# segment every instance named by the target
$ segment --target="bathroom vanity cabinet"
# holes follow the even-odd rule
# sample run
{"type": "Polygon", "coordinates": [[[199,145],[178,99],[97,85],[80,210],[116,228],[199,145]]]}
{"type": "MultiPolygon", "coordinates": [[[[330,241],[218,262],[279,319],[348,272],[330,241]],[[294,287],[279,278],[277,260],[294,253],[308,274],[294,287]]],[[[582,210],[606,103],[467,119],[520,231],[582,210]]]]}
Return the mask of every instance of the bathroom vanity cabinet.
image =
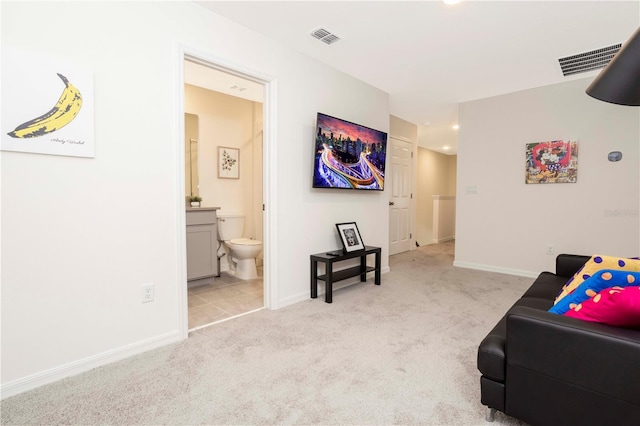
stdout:
{"type": "Polygon", "coordinates": [[[220,208],[214,207],[204,207],[202,208],[187,209],[186,214],[186,239],[187,261],[187,271],[188,287],[193,287],[213,283],[214,276],[219,276],[219,268],[217,254],[218,245],[217,230],[217,216],[216,211],[220,208]]]}

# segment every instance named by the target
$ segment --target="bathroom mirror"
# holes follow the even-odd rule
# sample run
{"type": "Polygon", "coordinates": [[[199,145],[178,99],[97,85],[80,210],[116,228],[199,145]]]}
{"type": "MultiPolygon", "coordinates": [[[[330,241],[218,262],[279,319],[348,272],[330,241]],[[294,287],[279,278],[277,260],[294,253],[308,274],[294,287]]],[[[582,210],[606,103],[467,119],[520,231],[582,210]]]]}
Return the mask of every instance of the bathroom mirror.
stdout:
{"type": "Polygon", "coordinates": [[[187,197],[192,196],[199,196],[198,165],[198,116],[194,114],[185,113],[185,194],[187,197]]]}

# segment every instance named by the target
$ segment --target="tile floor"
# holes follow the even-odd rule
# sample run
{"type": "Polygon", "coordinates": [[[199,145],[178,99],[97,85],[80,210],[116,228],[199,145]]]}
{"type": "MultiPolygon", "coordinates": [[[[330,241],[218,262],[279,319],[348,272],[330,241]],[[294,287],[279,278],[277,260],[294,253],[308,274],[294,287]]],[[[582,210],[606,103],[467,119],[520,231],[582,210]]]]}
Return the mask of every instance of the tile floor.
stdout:
{"type": "Polygon", "coordinates": [[[228,318],[260,308],[264,306],[262,268],[258,268],[258,279],[252,280],[241,280],[223,271],[220,277],[216,277],[213,284],[194,287],[188,289],[188,315],[189,329],[195,328],[228,318]]]}

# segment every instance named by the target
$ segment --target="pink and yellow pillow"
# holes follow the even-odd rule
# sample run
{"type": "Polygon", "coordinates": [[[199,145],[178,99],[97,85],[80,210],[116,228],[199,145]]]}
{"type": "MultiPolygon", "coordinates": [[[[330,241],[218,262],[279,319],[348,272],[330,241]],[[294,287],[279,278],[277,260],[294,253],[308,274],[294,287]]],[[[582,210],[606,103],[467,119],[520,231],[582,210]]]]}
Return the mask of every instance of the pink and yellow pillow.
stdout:
{"type": "Polygon", "coordinates": [[[614,326],[626,327],[640,329],[640,286],[630,286],[626,287],[613,287],[602,290],[593,297],[578,304],[566,312],[565,316],[581,319],[587,321],[602,323],[614,326]]]}
{"type": "Polygon", "coordinates": [[[587,279],[597,272],[604,269],[619,270],[623,271],[640,272],[640,259],[633,259],[601,255],[593,255],[586,264],[571,277],[563,287],[560,293],[556,298],[554,304],[556,304],[567,295],[570,294],[587,279]]]}

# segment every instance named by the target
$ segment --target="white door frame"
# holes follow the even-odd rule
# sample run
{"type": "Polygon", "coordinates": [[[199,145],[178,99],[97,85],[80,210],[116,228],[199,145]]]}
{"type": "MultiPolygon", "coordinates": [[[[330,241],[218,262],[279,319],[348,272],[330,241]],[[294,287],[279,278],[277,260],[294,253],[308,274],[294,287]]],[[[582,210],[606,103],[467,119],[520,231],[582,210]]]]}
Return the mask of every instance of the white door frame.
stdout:
{"type": "Polygon", "coordinates": [[[263,122],[263,198],[264,205],[263,218],[264,278],[264,306],[269,309],[277,309],[278,294],[276,285],[277,267],[277,248],[274,236],[277,235],[276,204],[276,182],[275,175],[277,168],[276,126],[277,122],[276,109],[277,80],[273,77],[188,46],[178,43],[175,56],[176,92],[175,115],[176,198],[175,202],[176,214],[177,256],[178,323],[180,339],[188,338],[188,303],[186,253],[186,226],[184,158],[184,61],[188,60],[264,85],[263,122]]]}

